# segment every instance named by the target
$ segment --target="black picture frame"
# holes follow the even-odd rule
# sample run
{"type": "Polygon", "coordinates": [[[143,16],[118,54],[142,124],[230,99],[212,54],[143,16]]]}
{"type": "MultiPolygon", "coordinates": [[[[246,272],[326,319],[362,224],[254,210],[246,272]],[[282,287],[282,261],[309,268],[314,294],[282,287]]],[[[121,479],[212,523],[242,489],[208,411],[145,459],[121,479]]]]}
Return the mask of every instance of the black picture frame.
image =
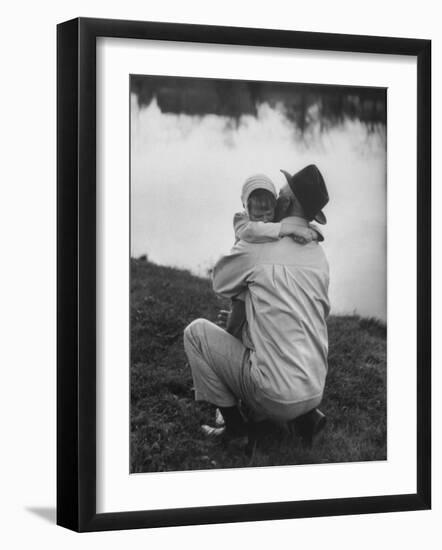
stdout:
{"type": "Polygon", "coordinates": [[[402,511],[430,509],[431,503],[431,193],[431,40],[334,34],[148,22],[79,18],[59,24],[57,28],[57,221],[58,230],[57,253],[57,348],[57,524],[79,532],[169,526],[402,511]],[[393,54],[417,57],[417,63],[417,306],[417,493],[368,497],[234,505],[108,513],[96,513],[96,296],[97,290],[96,275],[96,43],[97,37],[108,37],[254,46],[278,47],[343,52],[393,54]]]}

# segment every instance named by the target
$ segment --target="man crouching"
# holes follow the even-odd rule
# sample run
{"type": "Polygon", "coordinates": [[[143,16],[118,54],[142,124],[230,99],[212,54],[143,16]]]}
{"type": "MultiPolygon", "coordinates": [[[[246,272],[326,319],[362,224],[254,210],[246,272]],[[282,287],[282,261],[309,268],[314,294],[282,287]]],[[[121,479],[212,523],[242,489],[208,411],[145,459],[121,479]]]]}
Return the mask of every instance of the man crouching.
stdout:
{"type": "MultiPolygon", "coordinates": [[[[328,300],[329,270],[324,252],[317,239],[303,245],[288,236],[270,242],[252,243],[241,240],[237,242],[229,254],[220,259],[213,270],[213,287],[215,292],[231,300],[240,295],[244,298],[246,317],[242,341],[205,319],[199,319],[191,323],[184,331],[184,346],[192,370],[196,400],[205,400],[219,407],[225,421],[224,435],[231,438],[247,436],[247,426],[238,408],[239,401],[245,404],[253,419],[269,419],[285,422],[298,418],[304,430],[305,440],[309,441],[323,424],[323,415],[316,410],[322,399],[327,373],[328,340],[326,320],[330,309],[328,300]]],[[[310,165],[293,176],[284,171],[288,183],[281,189],[276,205],[275,220],[295,229],[308,228],[311,220],[323,224],[327,221],[321,210],[329,200],[324,180],[316,166],[310,165]]]]}

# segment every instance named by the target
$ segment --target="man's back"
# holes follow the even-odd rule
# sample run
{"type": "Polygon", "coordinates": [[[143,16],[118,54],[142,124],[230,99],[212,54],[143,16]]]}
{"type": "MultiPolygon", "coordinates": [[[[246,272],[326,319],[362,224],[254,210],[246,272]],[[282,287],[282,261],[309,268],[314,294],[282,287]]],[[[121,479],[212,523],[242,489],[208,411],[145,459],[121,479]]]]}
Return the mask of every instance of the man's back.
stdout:
{"type": "Polygon", "coordinates": [[[241,241],[232,249],[232,254],[222,259],[217,265],[214,272],[214,290],[230,298],[246,287],[246,310],[251,352],[251,375],[262,398],[288,405],[322,397],[327,370],[328,339],[326,321],[329,311],[328,291],[329,277],[328,263],[321,246],[316,243],[301,245],[287,237],[272,243],[252,244],[241,241]]]}

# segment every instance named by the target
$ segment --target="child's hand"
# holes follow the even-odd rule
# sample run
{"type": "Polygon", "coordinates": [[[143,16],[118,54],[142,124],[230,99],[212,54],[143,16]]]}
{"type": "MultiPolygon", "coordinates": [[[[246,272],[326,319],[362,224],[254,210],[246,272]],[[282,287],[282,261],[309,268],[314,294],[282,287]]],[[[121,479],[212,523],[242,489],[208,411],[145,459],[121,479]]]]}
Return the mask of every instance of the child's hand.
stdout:
{"type": "Polygon", "coordinates": [[[324,237],[321,230],[319,228],[316,224],[309,224],[309,228],[312,234],[312,237],[313,241],[321,242],[324,241],[324,237]]]}
{"type": "Polygon", "coordinates": [[[289,222],[282,222],[281,225],[280,236],[290,236],[296,242],[300,244],[306,244],[311,243],[313,239],[315,234],[310,228],[306,227],[300,227],[299,225],[295,225],[289,222]]]}
{"type": "Polygon", "coordinates": [[[292,234],[294,235],[291,235],[292,239],[299,244],[306,245],[309,241],[310,243],[312,239],[308,240],[304,237],[299,235],[292,234]]]}
{"type": "Polygon", "coordinates": [[[319,240],[319,235],[315,229],[309,228],[307,229],[302,229],[303,233],[306,232],[305,235],[294,235],[293,238],[295,241],[301,244],[307,244],[313,241],[316,242],[319,240]]]}

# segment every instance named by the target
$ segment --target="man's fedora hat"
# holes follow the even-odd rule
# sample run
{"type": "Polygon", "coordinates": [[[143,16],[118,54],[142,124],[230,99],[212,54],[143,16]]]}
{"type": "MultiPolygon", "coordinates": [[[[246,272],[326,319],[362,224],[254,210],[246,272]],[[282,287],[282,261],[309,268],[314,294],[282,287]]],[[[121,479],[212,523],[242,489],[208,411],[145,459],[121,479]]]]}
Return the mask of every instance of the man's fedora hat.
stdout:
{"type": "Polygon", "coordinates": [[[322,209],[329,201],[329,197],[325,182],[323,177],[317,166],[312,164],[307,166],[292,176],[284,170],[280,171],[285,175],[290,188],[300,203],[308,220],[315,220],[321,224],[326,224],[327,221],[322,209]]]}

